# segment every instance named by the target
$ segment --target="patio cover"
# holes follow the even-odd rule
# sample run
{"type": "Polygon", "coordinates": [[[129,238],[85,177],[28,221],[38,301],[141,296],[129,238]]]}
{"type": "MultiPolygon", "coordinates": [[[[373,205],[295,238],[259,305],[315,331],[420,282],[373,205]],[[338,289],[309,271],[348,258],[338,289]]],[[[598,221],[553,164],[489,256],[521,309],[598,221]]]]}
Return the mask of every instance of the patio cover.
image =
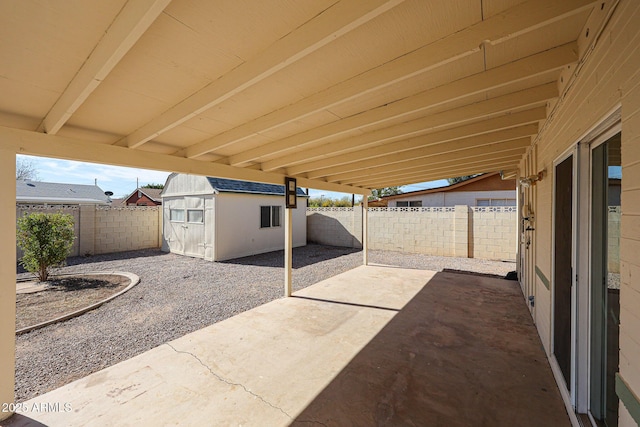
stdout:
{"type": "Polygon", "coordinates": [[[552,114],[556,99],[570,87],[571,79],[612,5],[586,0],[433,0],[299,1],[115,0],[107,2],[25,1],[0,3],[0,140],[3,147],[21,153],[281,184],[284,176],[295,176],[301,186],[363,194],[374,188],[491,171],[514,171],[544,121],[552,114]]]}

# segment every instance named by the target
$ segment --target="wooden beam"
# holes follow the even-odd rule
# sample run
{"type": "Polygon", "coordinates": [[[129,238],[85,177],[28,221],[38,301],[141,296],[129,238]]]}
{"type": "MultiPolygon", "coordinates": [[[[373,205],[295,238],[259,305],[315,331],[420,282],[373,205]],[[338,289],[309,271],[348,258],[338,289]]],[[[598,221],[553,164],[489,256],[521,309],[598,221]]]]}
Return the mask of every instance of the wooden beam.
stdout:
{"type": "MultiPolygon", "coordinates": [[[[483,101],[439,114],[434,122],[440,124],[448,123],[453,124],[469,119],[476,119],[502,113],[518,108],[535,107],[543,104],[557,95],[557,86],[554,82],[522,91],[483,101]]],[[[403,141],[387,143],[381,146],[333,156],[329,151],[322,159],[300,164],[287,168],[289,174],[295,175],[345,163],[359,161],[370,157],[390,154],[400,151],[417,148],[421,145],[429,145],[429,134],[403,141]]]]}
{"type": "Polygon", "coordinates": [[[289,106],[273,112],[190,147],[179,154],[188,157],[196,157],[242,140],[256,134],[287,124],[323,110],[413,77],[447,63],[479,51],[481,42],[485,40],[499,42],[527,31],[535,29],[567,16],[581,12],[592,5],[594,1],[584,0],[574,0],[565,2],[533,0],[516,6],[496,15],[394,60],[386,64],[345,81],[289,106]]]}
{"type": "Polygon", "coordinates": [[[509,128],[525,124],[538,122],[547,118],[547,107],[538,107],[516,113],[509,114],[453,128],[431,133],[438,115],[429,116],[352,137],[347,139],[329,143],[313,148],[264,162],[261,169],[267,172],[320,158],[340,157],[341,162],[346,154],[351,154],[350,158],[358,157],[364,159],[419,147],[417,140],[415,146],[410,146],[406,142],[407,138],[423,135],[421,144],[430,145],[509,128]],[[399,143],[393,143],[398,140],[404,140],[399,143]],[[358,155],[352,154],[357,151],[358,155]]]}
{"type": "Polygon", "coordinates": [[[115,144],[136,148],[160,134],[169,130],[194,117],[200,113],[217,105],[325,46],[345,34],[357,28],[400,4],[403,0],[371,0],[364,2],[338,2],[274,43],[268,48],[253,58],[247,61],[174,106],[115,144]]]}
{"type": "Polygon", "coordinates": [[[127,2],[96,46],[86,61],[53,106],[40,125],[38,131],[50,134],[56,134],[59,130],[107,76],[150,26],[163,11],[171,0],[139,0],[127,2]]]}
{"type": "Polygon", "coordinates": [[[558,70],[568,64],[577,60],[577,48],[574,42],[554,49],[486,72],[476,74],[408,97],[376,108],[287,137],[229,157],[226,163],[238,166],[257,160],[264,156],[272,156],[277,153],[300,148],[305,144],[320,143],[325,139],[339,135],[345,135],[353,131],[390,120],[396,120],[405,116],[428,111],[429,109],[488,90],[497,88],[554,70],[558,70]]]}
{"type": "MultiPolygon", "coordinates": [[[[471,157],[475,161],[490,161],[499,157],[509,156],[519,153],[523,153],[527,147],[523,147],[511,148],[497,152],[483,152],[480,150],[473,152],[478,149],[465,150],[454,153],[459,156],[452,157],[447,155],[423,158],[396,164],[395,170],[406,172],[416,172],[438,165],[446,166],[458,163],[471,157]]],[[[375,179],[389,174],[389,170],[382,170],[379,168],[368,168],[347,173],[328,176],[325,181],[351,185],[366,177],[375,179]]]]}
{"type": "Polygon", "coordinates": [[[537,128],[534,124],[517,128],[509,129],[453,142],[441,146],[427,147],[416,150],[408,151],[403,155],[386,156],[382,158],[371,159],[364,167],[359,166],[346,173],[322,175],[323,179],[330,182],[339,182],[362,176],[365,170],[371,171],[384,172],[388,170],[394,170],[401,167],[409,167],[422,165],[424,161],[450,159],[454,160],[471,155],[479,155],[497,151],[499,144],[507,144],[507,149],[529,147],[531,143],[532,130],[537,128]]]}
{"type": "Polygon", "coordinates": [[[0,404],[5,405],[0,413],[0,420],[7,418],[16,410],[12,405],[15,399],[16,334],[16,290],[14,286],[16,279],[16,210],[14,201],[16,196],[16,188],[14,181],[16,166],[16,152],[5,146],[4,141],[0,147],[0,181],[3,195],[6,199],[0,206],[0,234],[3,240],[0,249],[0,341],[3,345],[0,345],[0,404]]]}
{"type": "MultiPolygon", "coordinates": [[[[14,150],[18,154],[32,155],[123,166],[192,174],[283,185],[285,175],[244,168],[239,168],[191,159],[187,159],[169,155],[135,150],[111,145],[94,143],[81,140],[0,126],[0,138],[3,147],[14,150]]],[[[331,191],[358,194],[369,194],[368,189],[340,185],[301,177],[297,179],[299,186],[331,191]]]]}
{"type": "Polygon", "coordinates": [[[499,171],[505,169],[512,169],[517,168],[517,162],[507,162],[503,163],[487,164],[481,167],[463,168],[451,168],[446,171],[433,174],[427,173],[399,179],[387,179],[368,183],[367,187],[372,189],[393,186],[399,186],[418,183],[419,182],[426,182],[439,179],[443,179],[460,176],[471,175],[482,173],[487,173],[499,171]]]}
{"type": "Polygon", "coordinates": [[[284,245],[284,297],[290,297],[292,294],[292,256],[293,240],[292,236],[293,232],[293,209],[289,208],[284,208],[284,217],[285,240],[284,245]]]}
{"type": "MultiPolygon", "coordinates": [[[[299,174],[302,169],[314,170],[320,166],[337,165],[361,161],[374,157],[378,157],[414,149],[484,134],[519,126],[538,122],[546,117],[546,107],[537,107],[517,113],[509,114],[477,122],[423,135],[414,136],[410,134],[400,133],[397,138],[390,138],[389,142],[382,140],[373,146],[363,147],[357,144],[350,150],[345,149],[341,151],[331,144],[326,144],[319,148],[324,148],[324,154],[313,163],[296,169],[292,166],[287,169],[299,174]]],[[[353,140],[361,140],[358,136],[343,142],[347,143],[353,140]]],[[[317,150],[310,150],[313,156],[317,150]]],[[[263,170],[274,170],[262,167],[263,170]]]]}
{"type": "Polygon", "coordinates": [[[430,164],[426,165],[419,169],[406,170],[399,168],[396,172],[391,172],[375,177],[364,177],[358,180],[352,181],[358,185],[367,185],[372,182],[402,178],[409,176],[423,175],[426,173],[441,173],[451,170],[452,168],[485,166],[489,164],[505,163],[506,162],[514,163],[519,161],[525,153],[524,149],[512,150],[508,152],[497,155],[494,158],[482,160],[474,158],[465,159],[458,162],[446,162],[430,164]]]}
{"type": "Polygon", "coordinates": [[[422,159],[422,164],[418,167],[416,163],[411,167],[406,167],[401,164],[395,169],[391,169],[384,172],[370,171],[357,178],[348,179],[340,182],[342,184],[362,186],[369,182],[383,180],[393,177],[407,176],[424,174],[427,171],[432,172],[473,165],[482,165],[490,163],[503,162],[506,160],[515,161],[522,158],[527,147],[517,147],[515,148],[506,148],[499,151],[488,156],[482,155],[464,155],[460,159],[444,158],[439,159],[435,158],[426,159],[422,159]]]}
{"type": "MultiPolygon", "coordinates": [[[[334,166],[327,167],[306,173],[306,176],[311,179],[315,179],[351,171],[370,168],[394,168],[393,163],[408,161],[416,159],[448,153],[454,157],[458,151],[480,147],[487,147],[491,144],[511,140],[530,140],[530,136],[535,135],[538,129],[538,125],[532,124],[494,132],[435,145],[400,152],[334,166]]],[[[296,175],[289,171],[289,175],[296,175]]]]}

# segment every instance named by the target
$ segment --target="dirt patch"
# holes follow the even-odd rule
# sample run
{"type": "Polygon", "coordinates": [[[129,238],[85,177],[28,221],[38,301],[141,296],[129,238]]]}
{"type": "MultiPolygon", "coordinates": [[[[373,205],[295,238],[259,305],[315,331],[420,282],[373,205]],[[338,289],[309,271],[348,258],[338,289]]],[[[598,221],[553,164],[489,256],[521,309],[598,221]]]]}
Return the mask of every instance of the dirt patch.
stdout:
{"type": "Polygon", "coordinates": [[[81,309],[98,302],[120,291],[129,285],[130,281],[127,277],[116,275],[81,275],[58,278],[47,282],[47,287],[44,291],[16,295],[16,330],[54,319],[81,309]]]}

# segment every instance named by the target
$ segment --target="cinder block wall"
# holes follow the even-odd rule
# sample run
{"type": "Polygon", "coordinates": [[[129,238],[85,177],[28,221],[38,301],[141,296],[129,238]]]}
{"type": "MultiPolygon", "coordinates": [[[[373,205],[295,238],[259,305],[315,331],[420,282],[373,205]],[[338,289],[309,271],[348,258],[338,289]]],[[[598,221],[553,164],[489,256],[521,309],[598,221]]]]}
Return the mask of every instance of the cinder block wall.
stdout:
{"type": "Polygon", "coordinates": [[[353,208],[339,207],[317,208],[307,208],[307,242],[344,247],[362,248],[362,210],[360,206],[353,208]]]}
{"type": "Polygon", "coordinates": [[[455,208],[451,207],[442,208],[369,208],[369,249],[387,250],[445,256],[455,256],[454,227],[455,208]]]}
{"type": "Polygon", "coordinates": [[[150,207],[97,207],[95,213],[95,235],[94,254],[99,254],[160,247],[159,222],[160,209],[157,205],[150,207]]]}
{"type": "MultiPolygon", "coordinates": [[[[376,250],[387,250],[431,255],[469,257],[497,260],[515,260],[516,252],[517,213],[515,207],[470,207],[462,205],[454,207],[390,208],[369,208],[369,248],[376,250]]],[[[362,208],[308,208],[307,213],[308,242],[362,248],[362,208]]]]}
{"type": "Polygon", "coordinates": [[[518,227],[516,207],[471,207],[470,231],[470,257],[498,260],[515,260],[516,256],[517,242],[517,225],[518,227]]]}
{"type": "MultiPolygon", "coordinates": [[[[115,207],[86,205],[78,206],[31,206],[19,205],[16,210],[17,218],[27,213],[33,212],[54,213],[60,212],[73,215],[74,221],[76,238],[72,249],[71,256],[94,254],[99,254],[160,247],[162,230],[161,221],[162,210],[160,206],[144,207],[140,206],[124,207],[115,207]]],[[[21,250],[17,249],[17,260],[22,256],[21,250]]]]}

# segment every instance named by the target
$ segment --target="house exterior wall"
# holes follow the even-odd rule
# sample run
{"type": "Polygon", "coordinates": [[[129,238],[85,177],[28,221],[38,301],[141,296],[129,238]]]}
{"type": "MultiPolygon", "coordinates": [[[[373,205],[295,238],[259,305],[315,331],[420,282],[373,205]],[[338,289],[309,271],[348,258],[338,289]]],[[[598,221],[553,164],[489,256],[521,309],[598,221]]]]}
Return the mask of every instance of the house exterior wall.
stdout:
{"type": "MultiPolygon", "coordinates": [[[[502,260],[515,260],[517,232],[517,213],[515,207],[471,207],[464,205],[453,207],[395,208],[369,208],[368,229],[369,249],[397,251],[430,255],[471,257],[483,259],[502,260]]],[[[348,208],[330,208],[307,208],[308,240],[314,243],[358,248],[362,248],[362,207],[348,208]]]]}
{"type": "MultiPolygon", "coordinates": [[[[280,196],[236,194],[232,193],[221,193],[216,196],[216,203],[215,260],[219,261],[271,251],[284,249],[284,197],[280,196]],[[281,206],[281,223],[280,227],[260,228],[260,206],[281,206]]],[[[306,246],[307,239],[306,210],[306,204],[304,198],[298,198],[298,208],[294,209],[293,216],[293,247],[306,246]]]]}
{"type": "MultiPolygon", "coordinates": [[[[529,269],[536,268],[535,291],[536,295],[535,316],[537,328],[547,353],[551,353],[552,325],[553,257],[553,163],[562,153],[574,146],[592,129],[620,106],[622,117],[622,176],[620,230],[621,289],[620,294],[620,376],[637,400],[640,395],[640,297],[640,190],[640,180],[640,51],[637,47],[640,42],[640,2],[624,0],[619,3],[593,51],[589,52],[570,88],[539,135],[537,142],[537,170],[547,169],[548,176],[536,185],[536,222],[535,265],[525,265],[529,269]],[[551,283],[548,288],[544,281],[551,283]]],[[[620,427],[636,425],[622,401],[620,407],[620,427]]],[[[577,286],[584,287],[587,281],[582,279],[577,286]]],[[[524,162],[520,169],[525,170],[524,162]]]]}
{"type": "Polygon", "coordinates": [[[155,206],[159,204],[149,198],[144,194],[141,194],[141,197],[138,197],[138,193],[137,192],[130,197],[123,203],[128,206],[132,205],[143,206],[155,206]]]}
{"type": "Polygon", "coordinates": [[[477,206],[477,199],[513,199],[515,205],[516,194],[515,190],[498,190],[494,191],[470,191],[448,192],[441,192],[422,195],[408,196],[405,198],[394,199],[389,201],[389,207],[397,207],[397,201],[422,201],[422,207],[450,207],[458,205],[477,206]]]}

